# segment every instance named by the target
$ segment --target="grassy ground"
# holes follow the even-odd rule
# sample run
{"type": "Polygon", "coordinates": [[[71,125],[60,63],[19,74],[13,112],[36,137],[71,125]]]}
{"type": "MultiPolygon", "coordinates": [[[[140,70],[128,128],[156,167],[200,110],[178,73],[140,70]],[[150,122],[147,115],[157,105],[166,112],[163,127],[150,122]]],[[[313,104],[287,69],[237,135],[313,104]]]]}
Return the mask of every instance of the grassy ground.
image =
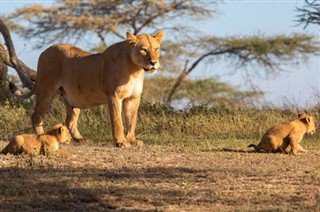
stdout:
{"type": "Polygon", "coordinates": [[[66,145],[61,148],[77,153],[77,157],[72,159],[5,155],[0,157],[0,210],[69,210],[76,211],[99,210],[148,210],[171,211],[254,211],[258,210],[269,211],[320,211],[320,149],[312,150],[305,154],[296,156],[281,154],[267,154],[244,152],[228,152],[217,149],[208,151],[184,149],[175,145],[147,145],[141,148],[118,149],[109,144],[79,145],[66,145]]]}
{"type": "MultiPolygon", "coordinates": [[[[106,116],[106,111],[102,108],[83,112],[79,125],[82,133],[97,142],[91,144],[71,145],[63,145],[62,149],[77,153],[77,158],[64,158],[37,156],[33,157],[25,156],[0,155],[0,210],[15,211],[25,210],[52,211],[86,211],[102,210],[137,211],[147,210],[158,211],[320,211],[320,150],[319,133],[307,137],[301,144],[310,152],[298,155],[251,153],[247,147],[249,143],[257,143],[262,133],[273,124],[291,120],[295,115],[285,110],[247,110],[194,108],[186,112],[175,112],[163,106],[143,104],[139,113],[138,136],[146,142],[142,148],[116,149],[111,142],[109,123],[102,118],[106,116]]],[[[2,141],[11,135],[29,131],[29,111],[22,108],[7,107],[0,107],[2,141]]],[[[63,118],[58,109],[52,107],[47,120],[48,124],[54,123],[63,118]]],[[[320,123],[318,113],[314,113],[317,123],[320,123]]],[[[8,142],[1,141],[0,148],[3,148],[8,142]]]]}

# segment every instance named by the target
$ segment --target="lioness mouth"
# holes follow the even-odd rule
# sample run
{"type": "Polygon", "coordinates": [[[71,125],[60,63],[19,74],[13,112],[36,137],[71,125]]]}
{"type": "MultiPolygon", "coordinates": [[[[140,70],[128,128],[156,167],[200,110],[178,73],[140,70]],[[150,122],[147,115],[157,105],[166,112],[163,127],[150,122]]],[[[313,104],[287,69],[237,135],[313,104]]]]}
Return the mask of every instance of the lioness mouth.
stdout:
{"type": "Polygon", "coordinates": [[[151,69],[144,68],[143,67],[144,71],[151,73],[153,73],[157,70],[154,68],[149,68],[151,69]]]}

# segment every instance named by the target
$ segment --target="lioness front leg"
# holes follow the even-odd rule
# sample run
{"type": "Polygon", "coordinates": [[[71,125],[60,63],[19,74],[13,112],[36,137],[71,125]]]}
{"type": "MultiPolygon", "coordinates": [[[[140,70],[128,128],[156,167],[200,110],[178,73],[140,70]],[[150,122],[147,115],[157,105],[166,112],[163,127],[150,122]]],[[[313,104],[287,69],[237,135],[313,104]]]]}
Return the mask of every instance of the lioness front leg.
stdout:
{"type": "Polygon", "coordinates": [[[130,143],[129,143],[124,135],[124,130],[121,113],[122,111],[122,101],[117,98],[118,97],[110,96],[112,97],[108,97],[108,105],[110,120],[112,128],[113,141],[114,141],[116,147],[129,147],[130,145],[130,143]]]}
{"type": "Polygon", "coordinates": [[[133,98],[125,99],[123,102],[124,117],[125,119],[127,133],[126,137],[128,141],[129,141],[131,145],[142,146],[143,144],[144,143],[140,140],[136,140],[135,135],[135,131],[136,127],[138,110],[140,101],[140,97],[136,98],[133,98]]]}

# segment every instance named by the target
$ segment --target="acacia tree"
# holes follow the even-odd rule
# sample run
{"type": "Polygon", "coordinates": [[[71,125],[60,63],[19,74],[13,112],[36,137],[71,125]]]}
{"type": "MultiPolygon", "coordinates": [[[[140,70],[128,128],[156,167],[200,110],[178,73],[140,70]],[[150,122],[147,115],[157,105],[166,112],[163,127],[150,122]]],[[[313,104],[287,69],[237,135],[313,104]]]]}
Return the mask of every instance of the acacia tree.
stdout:
{"type": "Polygon", "coordinates": [[[7,20],[6,19],[7,24],[6,26],[3,22],[0,18],[0,31],[3,36],[5,40],[6,45],[12,47],[7,50],[4,45],[0,42],[0,100],[1,104],[4,100],[10,99],[10,93],[8,87],[8,73],[7,75],[8,67],[9,66],[16,69],[24,87],[31,89],[36,78],[36,72],[28,67],[21,61],[17,58],[11,37],[8,29],[14,30],[18,29],[19,26],[7,20]]]}
{"type": "Polygon", "coordinates": [[[55,5],[49,7],[45,7],[41,5],[34,5],[21,8],[9,15],[9,19],[17,21],[26,21],[30,25],[19,30],[20,34],[27,39],[31,39],[36,38],[38,45],[35,47],[40,47],[57,42],[78,42],[87,35],[95,35],[102,43],[106,43],[106,36],[111,34],[124,40],[125,30],[129,30],[136,35],[142,32],[148,31],[152,33],[161,29],[173,33],[189,31],[184,21],[179,21],[179,19],[190,20],[200,20],[206,18],[211,17],[215,11],[212,7],[208,7],[208,5],[215,5],[215,2],[197,4],[199,2],[186,0],[158,1],[132,0],[102,0],[98,1],[92,0],[58,0],[55,5]]]}
{"type": "Polygon", "coordinates": [[[171,102],[173,96],[183,80],[197,67],[200,62],[210,57],[216,59],[219,57],[229,61],[236,67],[241,68],[245,66],[262,67],[264,72],[262,73],[258,71],[251,71],[245,74],[249,75],[266,74],[264,75],[277,74],[281,70],[281,66],[287,62],[290,62],[302,60],[306,60],[308,55],[319,52],[319,43],[311,36],[299,34],[294,34],[289,36],[279,35],[268,37],[262,36],[230,37],[220,38],[211,36],[209,37],[204,37],[200,40],[192,44],[194,48],[201,49],[202,53],[189,65],[187,62],[182,72],[178,76],[167,98],[167,102],[171,102]]]}
{"type": "Polygon", "coordinates": [[[305,29],[309,24],[313,24],[320,25],[320,5],[319,1],[315,0],[305,0],[306,5],[301,8],[297,8],[297,9],[299,13],[298,18],[298,22],[302,24],[305,24],[305,29]]]}
{"type": "Polygon", "coordinates": [[[76,43],[89,37],[92,41],[92,36],[97,40],[96,44],[102,43],[104,47],[108,37],[113,36],[123,39],[123,34],[128,30],[136,34],[143,32],[148,32],[152,33],[160,29],[166,30],[166,41],[162,46],[162,62],[163,68],[170,76],[179,73],[170,92],[168,92],[167,102],[171,102],[173,98],[178,98],[175,94],[182,81],[204,61],[212,63],[222,58],[229,59],[236,68],[240,66],[257,65],[264,67],[264,72],[253,71],[248,74],[262,74],[277,73],[282,63],[304,58],[319,51],[319,45],[315,42],[313,37],[299,34],[291,35],[280,35],[269,37],[259,35],[247,37],[227,37],[221,38],[213,36],[202,36],[203,32],[198,34],[196,29],[191,27],[187,23],[210,19],[216,12],[215,6],[220,1],[213,1],[209,3],[202,1],[174,0],[170,1],[118,0],[103,0],[99,1],[91,0],[60,0],[50,7],[45,7],[41,5],[34,5],[18,9],[7,18],[24,24],[18,31],[22,36],[28,39],[36,39],[36,48],[58,42],[71,42],[76,43]]]}

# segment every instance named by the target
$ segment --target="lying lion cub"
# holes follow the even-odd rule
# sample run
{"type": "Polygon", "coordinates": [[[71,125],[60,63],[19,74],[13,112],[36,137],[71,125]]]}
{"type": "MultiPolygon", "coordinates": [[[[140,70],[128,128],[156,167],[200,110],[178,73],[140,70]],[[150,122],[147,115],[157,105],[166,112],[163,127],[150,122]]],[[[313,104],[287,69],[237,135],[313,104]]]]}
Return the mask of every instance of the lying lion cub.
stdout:
{"type": "Polygon", "coordinates": [[[47,133],[42,135],[28,134],[18,135],[12,138],[9,143],[0,153],[2,154],[6,154],[8,153],[16,155],[24,153],[24,154],[35,155],[53,155],[71,157],[76,156],[71,153],[59,150],[59,143],[69,143],[72,138],[67,127],[61,124],[57,124],[59,125],[55,125],[53,129],[47,133]]]}
{"type": "Polygon", "coordinates": [[[259,145],[251,144],[247,147],[254,147],[257,152],[262,150],[266,152],[282,152],[291,153],[296,155],[299,151],[302,152],[307,152],[301,147],[300,143],[305,133],[313,134],[315,131],[315,123],[313,117],[303,113],[298,115],[298,119],[297,119],[285,124],[280,124],[275,126],[271,128],[263,135],[259,145]],[[291,146],[291,151],[290,149],[291,146]]]}

